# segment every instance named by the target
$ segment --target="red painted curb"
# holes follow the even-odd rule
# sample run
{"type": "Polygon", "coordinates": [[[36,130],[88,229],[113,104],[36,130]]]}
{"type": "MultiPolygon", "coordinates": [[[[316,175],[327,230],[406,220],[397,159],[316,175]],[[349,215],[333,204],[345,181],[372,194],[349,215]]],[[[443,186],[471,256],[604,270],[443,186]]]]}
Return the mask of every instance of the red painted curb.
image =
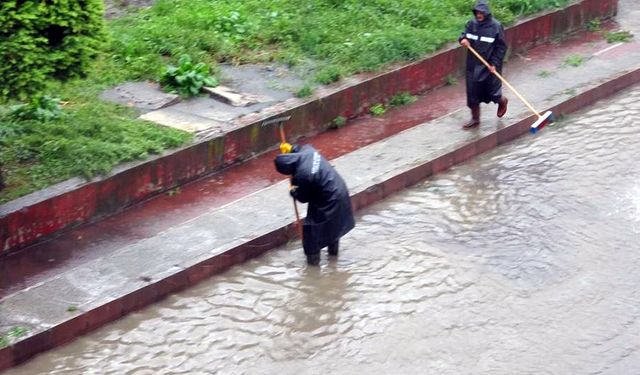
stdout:
{"type": "MultiPolygon", "coordinates": [[[[129,313],[153,303],[169,295],[194,285],[203,280],[284,244],[297,234],[295,223],[291,223],[197,264],[164,279],[155,281],[137,290],[89,311],[83,312],[45,331],[35,333],[6,348],[0,349],[0,371],[21,363],[38,353],[66,343],[81,335],[96,329],[129,313]]],[[[494,133],[470,142],[435,159],[413,167],[351,196],[354,209],[359,210],[407,188],[434,175],[528,133],[534,118],[528,117],[503,128],[494,133]]],[[[557,115],[565,115],[576,111],[640,82],[640,67],[569,99],[549,109],[557,115]]]]}
{"type": "MultiPolygon", "coordinates": [[[[262,120],[291,114],[292,118],[287,125],[287,134],[292,138],[324,131],[326,125],[339,115],[349,118],[359,115],[372,104],[382,102],[398,92],[419,93],[442,86],[447,76],[461,71],[464,65],[465,53],[461,48],[451,47],[418,62],[398,67],[373,76],[361,75],[349,79],[358,82],[327,89],[327,93],[318,98],[303,103],[299,101],[291,109],[284,103],[261,113],[249,115],[237,120],[238,128],[218,138],[198,143],[162,156],[121,168],[107,177],[70,187],[60,193],[51,188],[0,206],[0,256],[18,250],[63,230],[113,214],[147,198],[268,150],[280,141],[274,128],[261,127],[262,120]]],[[[513,51],[523,50],[545,42],[555,35],[570,33],[582,28],[584,23],[594,18],[609,18],[617,13],[617,0],[582,0],[563,9],[549,12],[522,21],[507,30],[507,38],[513,51]]],[[[451,162],[443,159],[434,164],[434,169],[446,168],[451,162]]],[[[512,135],[506,133],[500,136],[508,138],[512,135]]]]}

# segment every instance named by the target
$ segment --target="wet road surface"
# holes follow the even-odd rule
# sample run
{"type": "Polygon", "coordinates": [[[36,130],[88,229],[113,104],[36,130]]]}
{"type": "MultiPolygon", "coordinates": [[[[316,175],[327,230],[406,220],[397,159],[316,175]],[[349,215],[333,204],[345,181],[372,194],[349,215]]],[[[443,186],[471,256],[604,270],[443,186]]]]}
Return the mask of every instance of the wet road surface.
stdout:
{"type": "Polygon", "coordinates": [[[42,355],[6,374],[359,374],[382,373],[495,374],[640,374],[640,176],[640,86],[548,129],[536,137],[526,137],[435,178],[360,213],[356,230],[344,239],[338,261],[323,260],[321,268],[306,268],[299,242],[294,243],[219,275],[189,290],[107,326],[68,345],[42,355]]]}

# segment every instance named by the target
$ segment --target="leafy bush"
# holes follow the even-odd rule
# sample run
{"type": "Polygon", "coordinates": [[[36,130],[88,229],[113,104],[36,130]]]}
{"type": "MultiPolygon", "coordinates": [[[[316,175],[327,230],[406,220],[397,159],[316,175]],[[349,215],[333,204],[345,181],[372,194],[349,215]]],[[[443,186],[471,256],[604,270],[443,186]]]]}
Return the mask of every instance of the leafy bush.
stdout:
{"type": "Polygon", "coordinates": [[[70,0],[52,1],[4,1],[0,3],[0,79],[0,100],[15,99],[23,99],[41,92],[50,78],[61,79],[83,75],[87,70],[92,59],[96,54],[106,36],[103,18],[103,2],[99,0],[74,1],[70,0]]]}
{"type": "Polygon", "coordinates": [[[203,86],[208,86],[213,87],[218,85],[218,81],[210,75],[210,69],[208,65],[204,63],[193,64],[191,59],[187,54],[180,57],[177,67],[172,65],[168,66],[166,70],[159,80],[161,84],[167,91],[176,92],[183,96],[189,97],[198,95],[203,86]]]}
{"type": "Polygon", "coordinates": [[[60,99],[45,95],[36,97],[29,103],[12,106],[11,110],[8,116],[13,120],[22,121],[35,120],[33,121],[43,122],[53,120],[62,116],[62,108],[60,104],[60,99]]]}

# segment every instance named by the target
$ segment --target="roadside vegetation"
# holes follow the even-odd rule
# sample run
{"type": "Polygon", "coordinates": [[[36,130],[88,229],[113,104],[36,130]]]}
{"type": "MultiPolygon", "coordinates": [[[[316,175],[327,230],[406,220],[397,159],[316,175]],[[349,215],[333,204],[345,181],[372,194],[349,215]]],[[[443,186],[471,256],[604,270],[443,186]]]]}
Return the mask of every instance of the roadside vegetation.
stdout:
{"type": "MultiPolygon", "coordinates": [[[[470,16],[471,0],[159,0],[151,7],[106,22],[102,17],[102,0],[88,0],[83,2],[61,2],[55,5],[39,6],[34,2],[3,2],[0,6],[0,51],[8,51],[4,68],[0,68],[0,162],[7,188],[0,192],[0,203],[7,201],[73,176],[89,177],[106,173],[120,162],[140,159],[190,142],[189,134],[137,120],[139,114],[133,109],[103,102],[98,98],[103,90],[129,80],[150,80],[162,82],[167,90],[186,96],[197,95],[201,85],[217,85],[217,64],[282,63],[310,78],[308,84],[296,94],[300,97],[311,96],[315,85],[332,83],[354,73],[380,70],[390,63],[416,60],[454,40],[470,16]],[[72,28],[50,27],[54,21],[61,25],[77,25],[72,28]],[[22,55],[23,64],[10,56],[22,55]]],[[[508,26],[519,16],[567,4],[569,0],[492,0],[493,13],[508,26]]],[[[385,106],[373,108],[372,113],[384,113],[385,106]]],[[[410,98],[396,98],[402,103],[410,98]]]]}

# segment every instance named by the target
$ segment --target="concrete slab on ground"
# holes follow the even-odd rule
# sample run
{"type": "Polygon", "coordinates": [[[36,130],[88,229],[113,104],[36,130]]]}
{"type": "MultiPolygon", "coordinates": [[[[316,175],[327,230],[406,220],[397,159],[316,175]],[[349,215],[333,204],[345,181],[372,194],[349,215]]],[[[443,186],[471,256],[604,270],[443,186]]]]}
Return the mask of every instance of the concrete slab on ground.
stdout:
{"type": "MultiPolygon", "coordinates": [[[[224,128],[231,129],[233,120],[244,115],[257,112],[265,109],[294,97],[293,92],[303,86],[303,81],[290,70],[283,66],[247,64],[239,66],[225,65],[221,67],[223,87],[207,91],[211,97],[203,96],[185,100],[179,103],[152,111],[141,116],[141,119],[193,133],[206,132],[207,136],[214,134],[219,130],[224,128]]],[[[134,103],[145,103],[141,98],[132,101],[134,103]]],[[[112,96],[111,91],[104,94],[107,98],[112,96]]],[[[134,104],[138,109],[146,108],[134,104]]]]}
{"type": "Polygon", "coordinates": [[[274,101],[283,101],[294,97],[294,93],[304,86],[305,80],[294,71],[285,66],[278,64],[265,65],[257,64],[247,64],[243,65],[221,65],[221,82],[225,85],[230,87],[240,92],[249,93],[261,97],[270,98],[274,101]]]}
{"type": "Polygon", "coordinates": [[[177,103],[181,100],[178,95],[163,92],[158,83],[145,81],[147,82],[127,82],[117,86],[102,93],[101,98],[103,100],[139,109],[143,111],[151,111],[160,109],[177,103]]]}
{"type": "Polygon", "coordinates": [[[267,97],[260,97],[255,95],[243,93],[228,87],[220,85],[216,87],[203,87],[203,91],[212,98],[221,102],[237,107],[244,107],[259,103],[272,101],[272,99],[267,97]]]}

